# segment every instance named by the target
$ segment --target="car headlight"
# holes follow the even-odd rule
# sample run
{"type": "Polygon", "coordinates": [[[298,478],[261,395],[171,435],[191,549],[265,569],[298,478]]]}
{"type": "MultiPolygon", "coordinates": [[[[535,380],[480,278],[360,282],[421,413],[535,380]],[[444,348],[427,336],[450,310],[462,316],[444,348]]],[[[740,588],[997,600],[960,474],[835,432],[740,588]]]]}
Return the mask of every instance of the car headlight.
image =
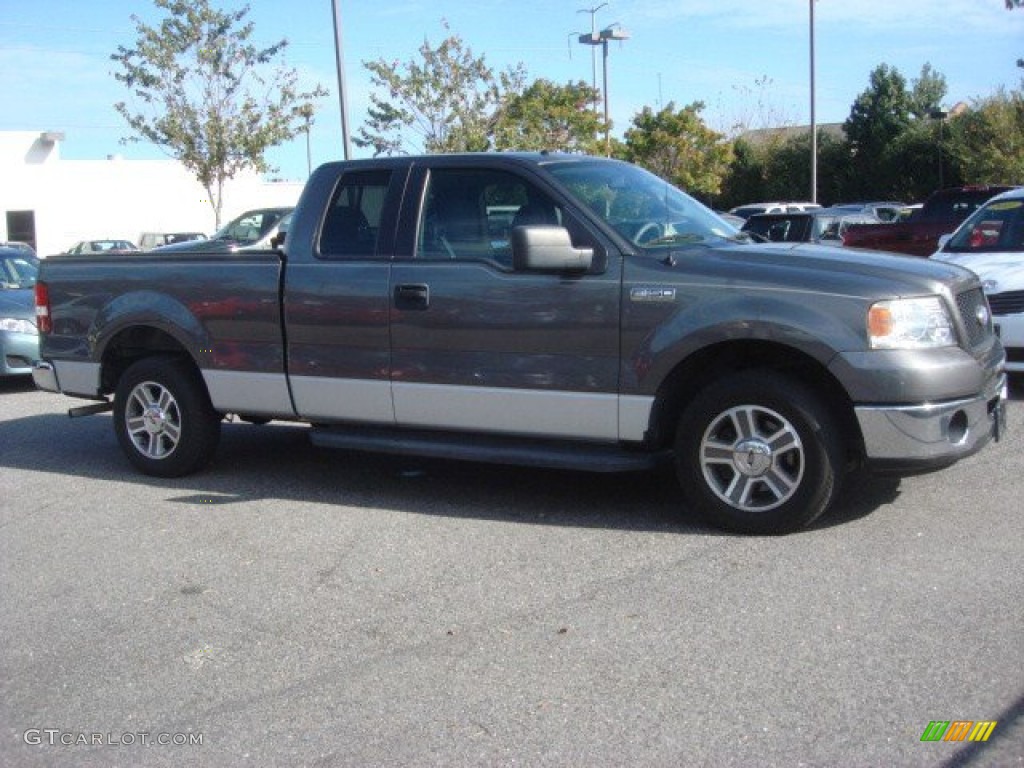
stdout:
{"type": "Polygon", "coordinates": [[[0,331],[4,331],[25,334],[37,335],[37,329],[34,323],[28,320],[17,318],[0,318],[0,331]]]}
{"type": "Polygon", "coordinates": [[[867,325],[870,344],[873,349],[919,349],[952,346],[956,346],[956,337],[950,317],[938,295],[921,298],[887,300],[875,303],[868,311],[867,325]]]}

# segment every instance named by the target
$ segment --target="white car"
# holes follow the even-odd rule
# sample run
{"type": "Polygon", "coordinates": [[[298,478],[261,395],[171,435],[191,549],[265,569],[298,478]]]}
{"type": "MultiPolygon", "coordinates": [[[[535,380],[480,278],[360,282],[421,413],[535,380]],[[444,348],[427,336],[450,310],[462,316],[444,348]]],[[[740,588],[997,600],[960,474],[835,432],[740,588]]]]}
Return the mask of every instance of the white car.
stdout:
{"type": "Polygon", "coordinates": [[[1018,188],[994,197],[965,220],[953,234],[940,239],[939,249],[932,258],[961,265],[973,271],[980,277],[993,314],[993,318],[1007,354],[1007,371],[1024,373],[1024,188],[1018,188]]]}
{"type": "Polygon", "coordinates": [[[802,212],[820,209],[822,206],[816,203],[800,201],[776,201],[774,202],[767,202],[753,203],[735,207],[727,212],[733,215],[746,219],[755,214],[772,213],[789,213],[802,212]]]}

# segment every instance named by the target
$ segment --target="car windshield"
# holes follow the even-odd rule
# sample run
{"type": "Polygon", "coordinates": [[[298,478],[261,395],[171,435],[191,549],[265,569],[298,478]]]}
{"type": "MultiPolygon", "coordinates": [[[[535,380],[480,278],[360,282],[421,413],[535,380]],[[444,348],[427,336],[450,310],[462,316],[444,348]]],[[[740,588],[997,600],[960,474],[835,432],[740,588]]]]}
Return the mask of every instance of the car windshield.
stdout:
{"type": "Polygon", "coordinates": [[[655,175],[636,166],[621,162],[596,160],[552,162],[544,167],[563,184],[577,200],[594,211],[622,236],[644,249],[661,250],[675,246],[725,239],[748,241],[748,237],[702,204],[655,175]]]}
{"type": "Polygon", "coordinates": [[[32,257],[19,254],[0,256],[0,282],[5,289],[31,288],[35,285],[38,272],[38,260],[32,257]]]}
{"type": "Polygon", "coordinates": [[[226,225],[213,236],[212,240],[228,241],[244,245],[256,243],[266,235],[281,219],[284,212],[277,210],[266,210],[264,211],[252,211],[244,214],[226,225]]]}
{"type": "Polygon", "coordinates": [[[992,201],[978,210],[959,228],[946,245],[945,250],[949,252],[1011,252],[1024,253],[1024,197],[992,201]]]}

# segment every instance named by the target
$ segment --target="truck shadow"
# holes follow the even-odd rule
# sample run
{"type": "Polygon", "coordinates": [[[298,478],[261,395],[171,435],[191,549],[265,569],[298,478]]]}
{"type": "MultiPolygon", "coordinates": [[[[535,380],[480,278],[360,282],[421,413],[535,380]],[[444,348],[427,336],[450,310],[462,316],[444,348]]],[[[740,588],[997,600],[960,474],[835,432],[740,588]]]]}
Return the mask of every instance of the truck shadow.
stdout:
{"type": "MultiPolygon", "coordinates": [[[[671,470],[622,474],[596,474],[319,449],[309,444],[306,427],[279,423],[261,427],[238,423],[225,424],[215,462],[206,471],[184,478],[164,480],[141,475],[130,466],[116,443],[108,414],[72,420],[63,415],[50,414],[0,421],[0,466],[61,475],[63,486],[73,487],[66,479],[110,480],[166,489],[166,501],[176,504],[204,506],[208,514],[219,508],[256,500],[277,500],[284,504],[323,503],[450,517],[561,526],[725,535],[710,528],[683,507],[671,470]]],[[[860,476],[855,487],[848,488],[834,508],[808,530],[816,530],[844,524],[868,515],[899,497],[898,480],[860,476]]]]}

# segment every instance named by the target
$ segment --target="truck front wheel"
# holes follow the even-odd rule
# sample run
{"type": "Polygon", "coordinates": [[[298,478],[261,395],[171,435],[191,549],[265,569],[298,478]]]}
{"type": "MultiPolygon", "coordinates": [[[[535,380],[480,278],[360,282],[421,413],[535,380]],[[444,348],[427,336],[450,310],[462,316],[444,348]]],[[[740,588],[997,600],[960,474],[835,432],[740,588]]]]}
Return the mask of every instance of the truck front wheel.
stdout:
{"type": "Polygon", "coordinates": [[[214,410],[198,373],[185,362],[167,357],[150,357],[132,364],[123,374],[115,391],[113,423],[117,439],[132,464],[143,473],[161,477],[178,477],[197,471],[210,461],[218,444],[220,432],[220,417],[214,410]]]}
{"type": "Polygon", "coordinates": [[[835,497],[843,466],[841,441],[835,419],[819,397],[799,381],[769,370],[753,370],[735,374],[702,390],[686,408],[679,421],[675,442],[676,469],[683,493],[691,508],[715,526],[743,533],[778,534],[803,528],[824,512],[835,497]]]}

